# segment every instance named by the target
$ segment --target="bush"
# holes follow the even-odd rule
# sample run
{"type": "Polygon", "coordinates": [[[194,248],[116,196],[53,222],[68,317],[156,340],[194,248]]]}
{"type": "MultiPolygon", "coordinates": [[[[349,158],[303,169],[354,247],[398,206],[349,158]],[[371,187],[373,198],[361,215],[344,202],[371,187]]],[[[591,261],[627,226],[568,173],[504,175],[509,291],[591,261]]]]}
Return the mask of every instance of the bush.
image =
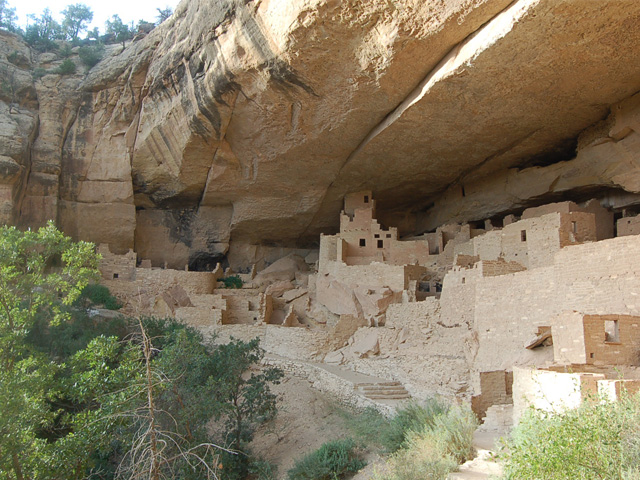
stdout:
{"type": "Polygon", "coordinates": [[[629,397],[617,402],[588,401],[578,408],[555,414],[532,409],[524,415],[501,455],[505,461],[504,479],[534,479],[559,480],[605,478],[610,480],[619,479],[631,480],[640,478],[638,467],[640,460],[640,397],[629,397]]]}
{"type": "Polygon", "coordinates": [[[32,75],[33,80],[37,80],[41,78],[49,73],[47,70],[40,67],[38,67],[33,70],[32,75]]]}
{"type": "Polygon", "coordinates": [[[436,398],[429,398],[423,405],[413,404],[408,405],[406,408],[399,410],[396,416],[392,418],[388,427],[380,432],[382,444],[388,452],[392,453],[405,446],[410,433],[415,432],[422,432],[427,428],[432,426],[436,417],[447,411],[448,407],[443,400],[436,398]]]}
{"type": "Polygon", "coordinates": [[[70,44],[66,43],[64,43],[62,47],[58,49],[58,55],[63,58],[67,58],[71,56],[72,52],[72,48],[70,44]]]}
{"type": "Polygon", "coordinates": [[[248,471],[252,478],[259,480],[277,480],[277,466],[267,461],[260,459],[251,461],[249,465],[248,471]]]}
{"type": "Polygon", "coordinates": [[[104,46],[101,44],[97,44],[99,45],[91,46],[92,45],[81,46],[78,51],[79,57],[83,64],[89,69],[96,65],[102,58],[104,50],[104,46]]]}
{"type": "Polygon", "coordinates": [[[354,440],[350,439],[343,439],[325,443],[317,450],[307,455],[300,460],[296,462],[294,467],[288,471],[288,476],[290,480],[334,480],[348,473],[355,473],[365,466],[366,462],[359,458],[354,440]]]}
{"type": "Polygon", "coordinates": [[[55,73],[62,75],[68,75],[75,74],[76,72],[76,66],[74,62],[70,59],[66,58],[55,71],[55,73]]]}
{"type": "MultiPolygon", "coordinates": [[[[381,476],[381,480],[413,480],[418,478],[426,480],[445,480],[450,472],[454,471],[458,465],[473,457],[474,452],[472,444],[473,434],[477,426],[477,419],[468,407],[450,407],[440,411],[443,403],[439,402],[430,404],[435,407],[433,416],[429,416],[423,430],[418,431],[408,428],[402,447],[388,460],[386,472],[381,476]]],[[[426,417],[423,412],[414,411],[412,415],[419,413],[418,419],[426,417]]],[[[408,425],[416,425],[410,421],[408,425]]]]}
{"type": "Polygon", "coordinates": [[[223,288],[232,289],[238,289],[242,288],[243,284],[243,282],[239,276],[231,276],[222,279],[223,284],[223,288]]]}
{"type": "Polygon", "coordinates": [[[111,310],[119,310],[122,306],[114,296],[112,296],[108,288],[99,284],[88,284],[83,290],[79,299],[80,302],[86,306],[97,305],[101,305],[105,308],[111,310]]]}
{"type": "Polygon", "coordinates": [[[350,409],[345,409],[341,407],[337,407],[337,414],[341,416],[345,425],[355,437],[358,441],[368,447],[374,446],[377,447],[382,447],[382,436],[389,428],[391,420],[383,415],[373,407],[368,407],[360,411],[354,411],[350,409]]]}

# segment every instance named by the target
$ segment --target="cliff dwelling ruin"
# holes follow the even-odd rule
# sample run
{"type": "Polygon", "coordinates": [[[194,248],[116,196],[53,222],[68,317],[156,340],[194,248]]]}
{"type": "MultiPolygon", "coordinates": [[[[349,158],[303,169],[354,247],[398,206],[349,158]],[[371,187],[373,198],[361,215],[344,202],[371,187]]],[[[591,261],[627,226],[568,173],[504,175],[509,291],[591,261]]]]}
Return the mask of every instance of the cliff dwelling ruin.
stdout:
{"type": "Polygon", "coordinates": [[[54,72],[63,60],[56,53],[35,51],[18,36],[0,28],[0,66],[12,79],[12,95],[0,88],[0,223],[35,229],[50,220],[74,239],[95,242],[102,257],[101,280],[123,303],[126,314],[168,316],[224,339],[259,337],[270,361],[350,404],[391,411],[393,401],[441,395],[470,403],[489,429],[514,425],[530,403],[546,409],[575,406],[593,391],[612,398],[640,387],[640,20],[640,2],[608,0],[447,0],[435,2],[374,0],[257,2],[191,0],[182,2],[170,19],[122,46],[107,47],[103,60],[87,71],[65,76],[54,72]],[[338,373],[345,371],[377,380],[351,382],[338,373]]]}

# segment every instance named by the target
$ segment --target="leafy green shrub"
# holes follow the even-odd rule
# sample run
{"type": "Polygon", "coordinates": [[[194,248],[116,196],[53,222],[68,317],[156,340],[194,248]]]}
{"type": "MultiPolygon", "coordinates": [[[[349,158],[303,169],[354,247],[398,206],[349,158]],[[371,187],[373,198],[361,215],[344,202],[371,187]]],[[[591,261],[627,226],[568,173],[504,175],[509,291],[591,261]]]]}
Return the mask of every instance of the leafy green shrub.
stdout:
{"type": "Polygon", "coordinates": [[[58,54],[59,54],[61,58],[67,58],[71,56],[72,52],[72,48],[70,44],[66,43],[64,43],[62,47],[58,49],[58,54]]]}
{"type": "Polygon", "coordinates": [[[532,409],[524,415],[501,455],[505,461],[504,479],[533,479],[558,480],[589,479],[628,480],[640,478],[640,401],[640,397],[627,397],[618,402],[598,401],[585,402],[578,408],[555,414],[532,409]]]}
{"type": "Polygon", "coordinates": [[[443,400],[436,398],[430,398],[421,405],[413,403],[403,409],[399,410],[396,416],[392,418],[388,427],[380,432],[382,444],[388,452],[392,453],[405,446],[407,440],[411,432],[422,432],[426,428],[432,426],[435,418],[443,413],[447,411],[448,407],[443,400]]]}
{"type": "Polygon", "coordinates": [[[96,65],[102,58],[104,50],[104,46],[101,44],[99,44],[94,46],[90,45],[81,46],[78,51],[79,57],[83,64],[89,68],[89,69],[96,65]]]}
{"type": "Polygon", "coordinates": [[[378,447],[382,447],[382,436],[389,428],[391,420],[383,415],[373,407],[368,407],[360,411],[356,411],[336,406],[337,413],[342,419],[344,424],[360,443],[368,447],[373,446],[378,447]]]}
{"type": "Polygon", "coordinates": [[[70,59],[66,58],[55,71],[55,73],[62,75],[70,75],[76,73],[76,66],[74,62],[70,59]]]}
{"type": "Polygon", "coordinates": [[[254,478],[258,480],[277,480],[277,466],[267,461],[261,459],[257,459],[252,461],[249,465],[249,474],[254,478]]]}
{"type": "Polygon", "coordinates": [[[243,284],[243,282],[239,276],[231,276],[222,279],[223,284],[223,288],[232,289],[238,289],[242,288],[243,284]]]}
{"type": "Polygon", "coordinates": [[[46,69],[39,67],[38,67],[33,70],[32,75],[33,80],[37,80],[41,78],[49,73],[46,69]]]}
{"type": "Polygon", "coordinates": [[[13,51],[13,52],[7,55],[7,59],[10,63],[15,64],[17,63],[20,57],[20,55],[18,51],[13,51]]]}
{"type": "Polygon", "coordinates": [[[474,452],[472,444],[473,434],[477,426],[477,419],[468,407],[454,406],[440,410],[444,403],[432,403],[434,415],[427,417],[424,412],[414,411],[413,418],[428,418],[422,431],[414,430],[411,421],[402,447],[391,456],[387,463],[387,468],[379,480],[413,480],[418,478],[426,480],[445,480],[450,472],[454,471],[458,465],[473,457],[474,452]]]}
{"type": "Polygon", "coordinates": [[[85,304],[89,303],[89,305],[101,305],[105,308],[111,310],[119,310],[122,306],[114,296],[112,296],[108,288],[99,284],[88,284],[82,291],[79,301],[85,304]]]}
{"type": "Polygon", "coordinates": [[[355,473],[366,465],[366,462],[359,458],[354,440],[350,439],[342,439],[325,443],[317,450],[307,455],[300,460],[296,462],[294,467],[288,471],[288,476],[290,480],[334,480],[339,478],[348,473],[355,473]]]}

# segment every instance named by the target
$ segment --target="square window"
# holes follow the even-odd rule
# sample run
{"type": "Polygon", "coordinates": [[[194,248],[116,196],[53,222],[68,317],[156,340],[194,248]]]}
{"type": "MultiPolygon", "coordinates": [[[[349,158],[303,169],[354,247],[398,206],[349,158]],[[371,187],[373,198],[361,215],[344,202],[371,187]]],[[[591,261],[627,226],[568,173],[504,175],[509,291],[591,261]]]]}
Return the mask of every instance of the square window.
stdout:
{"type": "Polygon", "coordinates": [[[374,237],[376,238],[380,238],[380,234],[375,234],[374,237]]]}
{"type": "Polygon", "coordinates": [[[378,240],[377,243],[378,248],[383,248],[383,240],[378,240]]]}
{"type": "Polygon", "coordinates": [[[360,247],[365,247],[366,245],[366,239],[360,239],[359,242],[360,247]]]}
{"type": "Polygon", "coordinates": [[[115,279],[119,278],[119,274],[118,273],[114,273],[113,275],[113,279],[115,279]]]}
{"type": "Polygon", "coordinates": [[[521,233],[521,241],[524,242],[527,240],[526,230],[522,230],[521,233]]]}
{"type": "Polygon", "coordinates": [[[391,238],[391,234],[387,233],[389,234],[386,234],[386,238],[391,238]]]}

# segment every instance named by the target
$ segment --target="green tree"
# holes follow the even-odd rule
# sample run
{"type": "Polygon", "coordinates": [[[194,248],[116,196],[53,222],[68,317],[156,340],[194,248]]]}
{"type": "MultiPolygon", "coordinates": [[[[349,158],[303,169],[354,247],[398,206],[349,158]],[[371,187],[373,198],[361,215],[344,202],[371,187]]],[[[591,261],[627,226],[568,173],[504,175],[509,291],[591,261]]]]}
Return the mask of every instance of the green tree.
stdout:
{"type": "Polygon", "coordinates": [[[12,32],[16,32],[19,30],[17,24],[17,17],[16,12],[14,7],[10,7],[7,0],[0,0],[0,28],[3,28],[12,32]]]}
{"type": "Polygon", "coordinates": [[[29,44],[46,50],[55,48],[54,40],[62,37],[62,28],[53,18],[50,9],[46,8],[38,18],[33,14],[29,14],[28,18],[33,22],[26,27],[25,35],[25,39],[29,44]]]}
{"type": "Polygon", "coordinates": [[[122,21],[118,15],[113,15],[111,20],[107,20],[105,24],[106,30],[107,35],[113,36],[114,40],[121,43],[124,51],[126,40],[132,39],[133,33],[128,25],[122,22],[122,21]]]}
{"type": "Polygon", "coordinates": [[[86,29],[93,18],[93,12],[87,5],[80,3],[73,5],[69,5],[61,12],[64,16],[62,23],[62,27],[65,35],[68,40],[75,41],[78,39],[80,33],[86,29]]]}
{"type": "Polygon", "coordinates": [[[247,375],[263,358],[264,352],[260,347],[258,338],[245,342],[232,338],[229,344],[217,346],[212,355],[213,368],[208,379],[208,387],[211,397],[217,399],[214,412],[215,417],[224,421],[226,425],[224,446],[235,452],[244,452],[243,455],[222,454],[226,478],[244,478],[247,473],[248,462],[246,456],[248,443],[252,440],[256,427],[260,424],[273,418],[277,414],[276,397],[269,389],[270,384],[279,384],[284,372],[274,367],[267,367],[247,375]]]}
{"type": "Polygon", "coordinates": [[[0,472],[19,479],[32,477],[47,456],[48,444],[42,432],[52,425],[56,418],[56,413],[48,405],[59,392],[54,379],[60,367],[33,350],[25,340],[39,317],[46,317],[53,326],[68,318],[68,307],[73,303],[90,280],[96,278],[98,257],[94,252],[94,245],[83,242],[75,243],[50,224],[36,231],[21,232],[14,227],[0,226],[0,393],[0,405],[0,472]]]}
{"type": "Polygon", "coordinates": [[[87,31],[86,39],[91,40],[99,41],[100,39],[100,33],[98,28],[94,27],[93,29],[87,31]]]}

